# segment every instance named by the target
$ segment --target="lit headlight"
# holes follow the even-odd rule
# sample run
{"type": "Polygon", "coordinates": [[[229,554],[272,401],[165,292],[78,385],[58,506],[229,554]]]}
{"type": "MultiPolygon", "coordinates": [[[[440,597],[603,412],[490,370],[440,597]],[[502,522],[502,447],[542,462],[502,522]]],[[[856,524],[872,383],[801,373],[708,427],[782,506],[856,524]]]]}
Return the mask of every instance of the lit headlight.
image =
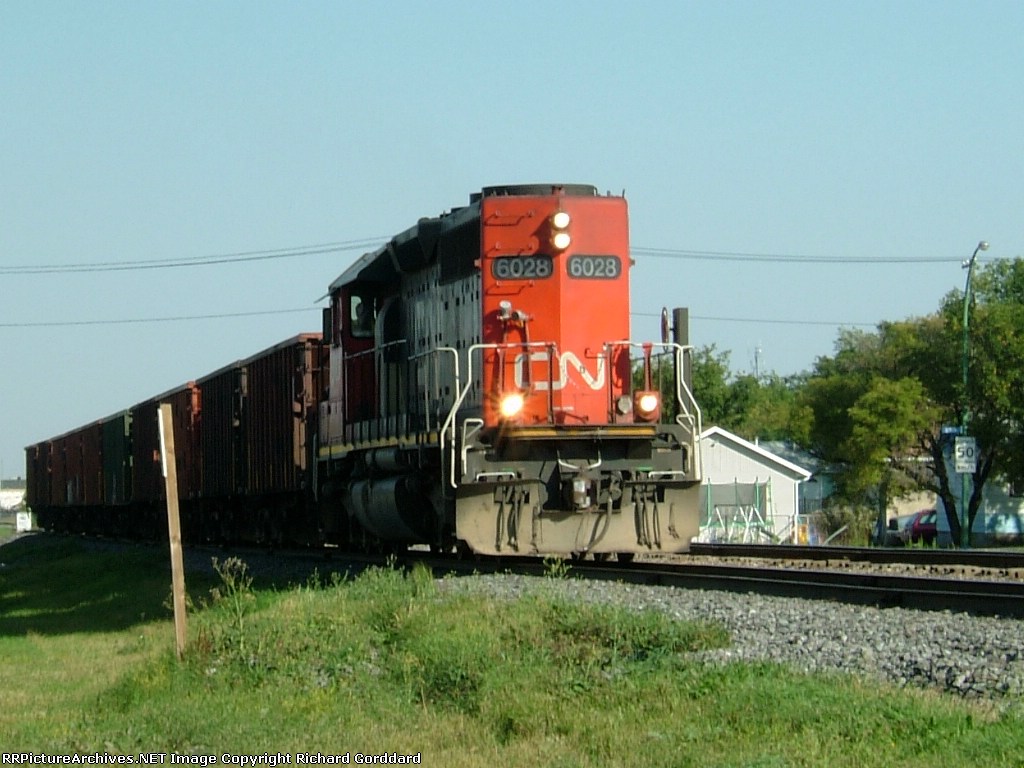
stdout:
{"type": "Polygon", "coordinates": [[[518,415],[523,409],[525,402],[523,395],[519,392],[506,394],[502,398],[499,405],[499,410],[502,417],[506,419],[511,419],[518,415]]]}
{"type": "Polygon", "coordinates": [[[658,419],[660,415],[660,397],[659,393],[651,391],[639,391],[634,394],[634,412],[637,419],[644,421],[654,421],[658,419]]]}
{"type": "Polygon", "coordinates": [[[647,414],[652,413],[657,409],[659,402],[657,395],[653,393],[643,393],[638,401],[638,410],[643,413],[647,414]]]}
{"type": "Polygon", "coordinates": [[[566,211],[558,211],[551,216],[550,220],[551,226],[554,231],[552,238],[552,244],[555,249],[560,250],[564,250],[570,246],[571,238],[568,229],[571,222],[571,217],[566,211]]]}

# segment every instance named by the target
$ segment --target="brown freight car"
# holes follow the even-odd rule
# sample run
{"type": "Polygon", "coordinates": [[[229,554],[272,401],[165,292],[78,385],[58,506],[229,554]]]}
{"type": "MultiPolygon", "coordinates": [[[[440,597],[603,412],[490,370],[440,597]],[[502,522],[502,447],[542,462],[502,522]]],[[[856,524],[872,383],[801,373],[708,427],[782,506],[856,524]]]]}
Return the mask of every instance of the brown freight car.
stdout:
{"type": "Polygon", "coordinates": [[[166,536],[166,491],[162,468],[158,410],[163,402],[172,406],[178,490],[183,536],[192,541],[228,540],[313,542],[320,532],[314,512],[318,402],[324,397],[328,375],[327,352],[319,332],[296,336],[193,382],[187,383],[102,420],[26,448],[29,503],[44,528],[92,533],[117,533],[138,538],[166,536]]]}
{"type": "Polygon", "coordinates": [[[52,484],[51,461],[53,440],[46,440],[26,447],[26,504],[36,515],[37,524],[46,529],[53,527],[54,521],[52,507],[52,484]]]}
{"type": "Polygon", "coordinates": [[[253,542],[312,541],[318,531],[312,513],[313,475],[315,467],[314,438],[318,405],[327,379],[326,351],[320,334],[301,334],[221,369],[197,381],[202,397],[200,452],[202,457],[201,485],[196,537],[203,539],[234,538],[253,542]]]}
{"type": "Polygon", "coordinates": [[[27,499],[41,526],[51,529],[95,533],[103,533],[104,505],[102,474],[102,423],[93,422],[51,439],[26,448],[28,480],[27,499]]]}
{"type": "Polygon", "coordinates": [[[137,404],[130,409],[132,439],[131,448],[132,472],[131,500],[125,511],[120,529],[133,536],[166,536],[166,489],[162,468],[158,413],[160,404],[169,403],[172,408],[179,503],[184,508],[196,498],[200,482],[199,477],[201,469],[198,444],[200,411],[200,391],[193,381],[137,404]]]}

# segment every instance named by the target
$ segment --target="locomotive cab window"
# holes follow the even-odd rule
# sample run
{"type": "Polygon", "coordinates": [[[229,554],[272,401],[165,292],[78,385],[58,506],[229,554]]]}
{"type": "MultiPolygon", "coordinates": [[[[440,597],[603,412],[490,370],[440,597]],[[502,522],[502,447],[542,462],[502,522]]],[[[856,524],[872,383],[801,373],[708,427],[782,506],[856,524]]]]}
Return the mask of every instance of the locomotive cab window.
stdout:
{"type": "Polygon", "coordinates": [[[331,329],[330,339],[333,346],[339,346],[342,342],[342,332],[344,328],[344,307],[342,294],[338,292],[331,297],[330,319],[331,329]]]}
{"type": "Polygon", "coordinates": [[[375,314],[374,301],[372,296],[352,295],[350,302],[350,319],[349,325],[352,337],[363,338],[370,338],[374,335],[375,314]]]}

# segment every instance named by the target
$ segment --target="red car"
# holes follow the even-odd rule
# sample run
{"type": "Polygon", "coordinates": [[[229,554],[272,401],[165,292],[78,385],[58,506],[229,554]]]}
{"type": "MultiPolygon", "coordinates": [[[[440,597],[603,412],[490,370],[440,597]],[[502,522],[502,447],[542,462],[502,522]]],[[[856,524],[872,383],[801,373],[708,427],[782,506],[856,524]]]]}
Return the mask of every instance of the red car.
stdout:
{"type": "Polygon", "coordinates": [[[905,529],[908,540],[912,543],[921,542],[930,546],[935,542],[937,535],[937,511],[933,509],[926,509],[918,512],[911,518],[905,529]]]}

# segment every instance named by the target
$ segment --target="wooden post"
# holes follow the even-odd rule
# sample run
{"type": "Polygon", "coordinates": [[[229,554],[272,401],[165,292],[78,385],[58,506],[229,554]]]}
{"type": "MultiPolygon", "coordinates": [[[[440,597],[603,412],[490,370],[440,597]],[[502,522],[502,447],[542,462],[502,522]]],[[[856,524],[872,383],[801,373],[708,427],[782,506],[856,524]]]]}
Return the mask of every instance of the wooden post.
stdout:
{"type": "Polygon", "coordinates": [[[165,480],[172,574],[172,586],[177,656],[180,661],[185,651],[187,632],[187,622],[185,606],[185,585],[179,512],[172,412],[172,405],[166,403],[160,404],[158,414],[163,475],[165,480]]]}

